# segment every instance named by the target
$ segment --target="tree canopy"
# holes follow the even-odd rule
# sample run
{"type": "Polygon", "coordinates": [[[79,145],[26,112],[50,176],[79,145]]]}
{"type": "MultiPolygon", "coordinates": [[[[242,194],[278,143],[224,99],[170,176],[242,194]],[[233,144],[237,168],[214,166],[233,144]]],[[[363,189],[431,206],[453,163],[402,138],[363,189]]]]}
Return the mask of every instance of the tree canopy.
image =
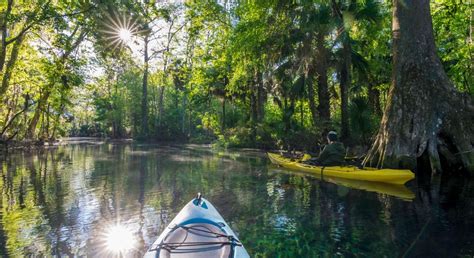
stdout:
{"type": "MultiPolygon", "coordinates": [[[[0,138],[3,142],[29,140],[48,141],[64,136],[100,136],[207,143],[212,142],[219,146],[278,148],[317,151],[329,130],[338,131],[347,145],[370,146],[380,125],[380,121],[387,102],[392,71],[392,4],[385,1],[368,0],[364,1],[343,0],[285,1],[96,1],[29,1],[7,0],[0,3],[0,78],[0,138]]],[[[430,3],[437,51],[445,71],[458,90],[472,97],[474,93],[472,26],[472,4],[462,1],[435,0],[430,3]]]]}

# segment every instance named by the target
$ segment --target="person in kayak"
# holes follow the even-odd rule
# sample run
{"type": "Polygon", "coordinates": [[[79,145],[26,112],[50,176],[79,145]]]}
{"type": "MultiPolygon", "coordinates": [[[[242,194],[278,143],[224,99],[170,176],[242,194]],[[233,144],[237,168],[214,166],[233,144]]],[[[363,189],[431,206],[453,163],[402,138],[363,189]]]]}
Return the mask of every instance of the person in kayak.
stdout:
{"type": "Polygon", "coordinates": [[[327,136],[328,143],[323,149],[320,153],[319,157],[310,159],[308,163],[312,165],[323,166],[341,166],[345,165],[345,148],[342,143],[338,141],[338,137],[336,132],[330,131],[327,136]]]}

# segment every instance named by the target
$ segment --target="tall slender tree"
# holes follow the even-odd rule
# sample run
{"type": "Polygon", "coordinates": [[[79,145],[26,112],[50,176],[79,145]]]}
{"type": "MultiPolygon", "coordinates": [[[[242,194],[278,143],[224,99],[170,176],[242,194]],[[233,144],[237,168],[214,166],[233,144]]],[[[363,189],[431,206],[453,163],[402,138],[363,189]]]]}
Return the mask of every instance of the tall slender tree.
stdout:
{"type": "Polygon", "coordinates": [[[355,22],[363,20],[373,21],[377,21],[379,17],[379,6],[377,1],[371,0],[364,1],[363,3],[353,0],[331,0],[333,12],[333,16],[336,22],[339,26],[337,33],[339,36],[342,47],[341,54],[341,60],[338,68],[339,72],[340,82],[341,108],[341,136],[342,140],[349,142],[351,141],[349,126],[349,91],[352,86],[352,61],[353,51],[351,33],[352,27],[355,22]]]}

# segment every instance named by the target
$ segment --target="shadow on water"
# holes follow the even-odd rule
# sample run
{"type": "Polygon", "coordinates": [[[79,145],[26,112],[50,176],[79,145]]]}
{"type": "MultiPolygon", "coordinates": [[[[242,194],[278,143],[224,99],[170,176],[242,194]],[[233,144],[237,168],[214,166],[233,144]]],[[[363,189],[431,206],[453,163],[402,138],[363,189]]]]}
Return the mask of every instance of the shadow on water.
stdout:
{"type": "Polygon", "coordinates": [[[440,175],[421,174],[417,181],[418,186],[417,199],[413,208],[415,213],[419,218],[424,220],[423,226],[418,229],[418,234],[404,254],[408,257],[418,257],[422,256],[431,257],[448,257],[457,256],[470,257],[474,255],[474,250],[473,246],[474,238],[474,184],[471,178],[466,174],[456,172],[452,173],[448,171],[440,175]]]}
{"type": "Polygon", "coordinates": [[[122,256],[140,256],[185,204],[198,192],[202,192],[217,208],[229,224],[239,235],[252,257],[309,257],[328,256],[411,257],[428,256],[433,257],[474,256],[473,240],[474,236],[474,185],[463,177],[428,178],[410,182],[407,187],[417,194],[411,203],[373,189],[381,189],[361,184],[322,181],[307,175],[288,173],[272,168],[264,155],[252,150],[223,152],[215,151],[206,146],[184,145],[162,147],[157,145],[113,143],[96,144],[88,141],[32,153],[15,153],[0,161],[0,256],[79,256],[104,257],[118,255],[109,246],[109,229],[120,224],[122,232],[128,230],[133,238],[133,248],[119,251],[122,256]]]}

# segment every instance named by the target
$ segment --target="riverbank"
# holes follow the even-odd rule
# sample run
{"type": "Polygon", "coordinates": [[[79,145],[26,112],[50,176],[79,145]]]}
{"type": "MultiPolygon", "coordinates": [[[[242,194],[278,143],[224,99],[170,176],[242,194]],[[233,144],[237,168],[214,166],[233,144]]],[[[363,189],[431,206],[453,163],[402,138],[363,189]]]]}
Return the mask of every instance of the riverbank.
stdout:
{"type": "MultiPolygon", "coordinates": [[[[196,142],[190,141],[186,142],[180,141],[158,141],[127,138],[122,138],[118,139],[105,137],[67,137],[52,141],[14,141],[10,142],[6,145],[0,146],[0,157],[12,153],[25,151],[24,152],[38,151],[43,149],[56,148],[59,146],[81,144],[92,145],[99,145],[108,143],[121,144],[130,144],[134,143],[139,144],[157,144],[169,146],[174,145],[186,145],[205,146],[219,151],[224,150],[246,151],[250,150],[264,153],[269,152],[274,152],[289,151],[285,149],[271,148],[270,146],[257,148],[254,148],[246,146],[223,146],[216,141],[212,142],[196,142]]],[[[363,157],[367,151],[368,146],[354,146],[352,147],[346,147],[346,157],[363,157]]],[[[290,151],[293,153],[308,153],[312,156],[318,156],[320,148],[318,145],[315,150],[307,151],[302,148],[296,148],[290,151]]]]}
{"type": "Polygon", "coordinates": [[[18,141],[0,142],[0,156],[7,154],[11,152],[20,151],[28,151],[49,148],[71,144],[100,144],[108,142],[123,143],[129,143],[133,142],[133,139],[116,139],[96,137],[67,137],[52,141],[30,140],[18,141]]]}

